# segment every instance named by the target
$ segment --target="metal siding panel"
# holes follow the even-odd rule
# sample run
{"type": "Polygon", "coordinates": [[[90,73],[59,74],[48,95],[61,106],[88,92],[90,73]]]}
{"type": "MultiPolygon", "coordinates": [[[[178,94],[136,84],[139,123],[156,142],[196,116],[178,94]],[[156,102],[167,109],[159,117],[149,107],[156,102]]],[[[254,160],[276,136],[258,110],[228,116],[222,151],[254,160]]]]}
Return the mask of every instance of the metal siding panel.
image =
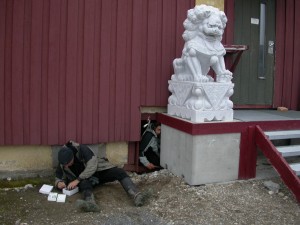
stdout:
{"type": "Polygon", "coordinates": [[[76,140],[81,143],[83,143],[82,135],[83,119],[82,121],[83,113],[83,90],[83,67],[84,37],[84,21],[85,1],[83,0],[79,0],[79,4],[78,9],[79,9],[78,20],[78,36],[77,49],[78,47],[77,56],[77,62],[76,67],[77,71],[76,88],[77,96],[76,113],[76,119],[75,123],[76,123],[77,138],[76,140]]]}
{"type": "MultiPolygon", "coordinates": [[[[300,29],[299,31],[300,25],[300,20],[299,16],[295,16],[295,20],[294,29],[295,30],[294,35],[294,39],[293,44],[294,44],[293,69],[293,75],[292,90],[293,92],[292,97],[291,108],[299,110],[300,108],[300,55],[299,57],[300,44],[299,39],[300,41],[300,29]]],[[[299,12],[300,10],[300,2],[296,0],[295,1],[295,5],[294,12],[299,12]]]]}
{"type": "Polygon", "coordinates": [[[12,106],[12,130],[13,134],[12,139],[12,143],[17,144],[23,144],[23,76],[22,78],[23,72],[23,61],[24,29],[24,1],[17,1],[19,2],[13,5],[13,12],[12,48],[12,88],[11,86],[12,100],[11,102],[12,106]]]}
{"type": "MultiPolygon", "coordinates": [[[[156,80],[156,84],[159,83],[160,89],[164,86],[165,90],[168,91],[168,84],[160,83],[161,81],[160,77],[164,75],[164,76],[167,75],[162,73],[164,67],[163,62],[163,55],[164,49],[163,47],[165,43],[163,42],[164,30],[164,25],[163,18],[164,12],[163,8],[164,6],[163,1],[160,1],[160,3],[157,10],[158,11],[157,18],[158,16],[158,21],[162,21],[157,23],[157,50],[155,58],[156,58],[156,74],[155,74],[157,79],[156,80]]],[[[160,91],[155,91],[155,98],[158,99],[159,99],[159,95],[160,91]]],[[[154,87],[152,90],[153,90],[154,93],[154,87]]],[[[150,105],[148,106],[152,106],[154,105],[150,105]]],[[[159,106],[158,103],[157,106],[159,106]]]]}
{"type": "Polygon", "coordinates": [[[124,137],[124,140],[130,140],[130,138],[131,132],[135,133],[140,130],[138,121],[139,123],[138,117],[137,117],[132,121],[130,120],[131,114],[131,108],[135,108],[135,110],[139,110],[139,104],[135,104],[137,103],[131,101],[131,94],[132,90],[131,89],[132,69],[131,67],[132,63],[132,59],[131,55],[133,43],[132,44],[132,40],[133,8],[133,0],[127,0],[128,4],[127,23],[126,40],[127,56],[125,60],[126,62],[125,70],[126,76],[125,83],[126,87],[125,94],[125,111],[124,109],[125,120],[123,121],[124,125],[124,129],[123,133],[124,137]],[[130,132],[127,131],[130,130],[130,132]]]}
{"type": "Polygon", "coordinates": [[[93,143],[97,143],[98,142],[99,132],[99,120],[100,122],[99,113],[99,93],[100,71],[100,54],[101,24],[101,1],[96,1],[95,4],[95,15],[94,38],[93,55],[94,59],[93,72],[93,102],[92,121],[93,121],[91,130],[92,134],[91,133],[93,143]]]}
{"type": "Polygon", "coordinates": [[[147,45],[147,24],[148,10],[147,8],[148,4],[148,0],[143,0],[145,1],[141,1],[140,8],[141,13],[142,13],[138,18],[134,18],[134,20],[140,20],[141,23],[139,25],[139,31],[137,31],[141,33],[140,39],[141,37],[141,55],[140,53],[141,61],[141,65],[140,72],[138,76],[141,76],[141,82],[139,85],[140,87],[141,101],[140,103],[142,106],[147,105],[147,99],[149,96],[147,95],[147,91],[149,88],[153,90],[153,87],[148,83],[146,70],[147,68],[147,50],[148,52],[147,45]]]}
{"type": "Polygon", "coordinates": [[[158,22],[159,16],[159,11],[161,10],[157,10],[158,5],[160,1],[148,1],[147,14],[147,39],[146,46],[147,44],[146,53],[147,57],[146,72],[146,91],[145,96],[147,96],[146,99],[146,105],[155,105],[155,99],[157,91],[156,90],[156,81],[158,77],[156,71],[156,62],[157,50],[158,52],[157,44],[159,43],[160,37],[156,35],[162,33],[158,32],[160,29],[159,20],[158,22]]]}
{"type": "MultiPolygon", "coordinates": [[[[161,1],[140,0],[86,1],[33,0],[27,2],[24,9],[24,2],[0,1],[5,5],[0,27],[6,33],[1,36],[0,43],[4,46],[4,50],[0,54],[0,63],[4,64],[0,77],[3,81],[4,89],[1,96],[4,110],[2,114],[4,126],[2,131],[4,138],[0,140],[0,144],[62,144],[68,139],[74,139],[79,142],[86,143],[94,143],[114,141],[137,141],[140,137],[140,124],[141,116],[139,107],[143,104],[150,106],[160,106],[167,103],[167,81],[173,71],[171,62],[179,50],[178,43],[175,39],[170,41],[176,34],[179,14],[185,19],[187,8],[182,11],[177,7],[186,7],[194,1],[161,1]],[[20,10],[16,15],[21,18],[13,21],[12,17],[14,6],[20,10]],[[12,134],[11,125],[14,119],[14,129],[12,134]],[[12,86],[17,86],[19,90],[12,90],[12,86]],[[170,61],[168,65],[164,65],[165,61],[170,61]],[[11,108],[14,101],[13,115],[11,108]],[[12,57],[14,65],[12,74],[12,57]],[[12,37],[12,28],[14,32],[12,37]]],[[[183,29],[181,20],[179,30],[183,29]]]]}
{"type": "Polygon", "coordinates": [[[295,18],[294,11],[294,0],[287,0],[286,3],[286,24],[288,24],[288,26],[286,26],[285,35],[285,46],[284,59],[285,57],[284,70],[283,91],[283,106],[290,108],[291,106],[292,91],[293,73],[293,57],[294,53],[293,52],[294,48],[293,44],[294,38],[294,22],[295,18]]]}
{"type": "Polygon", "coordinates": [[[143,84],[142,75],[141,70],[142,72],[142,65],[143,43],[143,38],[142,40],[143,35],[141,31],[144,28],[142,19],[143,13],[141,9],[143,6],[143,2],[138,0],[133,0],[132,13],[133,17],[132,22],[133,23],[132,28],[132,48],[130,57],[132,58],[131,62],[130,91],[131,89],[130,102],[131,107],[130,116],[130,120],[131,124],[130,125],[129,140],[139,140],[140,132],[137,128],[137,120],[141,121],[140,120],[140,114],[139,107],[141,103],[142,94],[141,93],[142,89],[141,88],[143,84]]]}
{"type": "Polygon", "coordinates": [[[116,59],[116,63],[115,68],[116,66],[115,84],[116,88],[115,96],[115,126],[116,128],[114,132],[114,140],[119,141],[124,140],[125,129],[124,125],[125,117],[126,104],[126,77],[129,77],[126,73],[126,59],[128,50],[126,44],[127,32],[127,16],[128,12],[127,1],[119,0],[118,2],[116,20],[117,31],[116,34],[116,52],[117,50],[116,59]]]}
{"type": "Polygon", "coordinates": [[[5,46],[6,38],[5,40],[6,34],[6,1],[0,1],[0,110],[0,145],[5,143],[5,92],[5,46]]]}
{"type": "Polygon", "coordinates": [[[102,1],[101,16],[101,29],[100,52],[100,70],[99,93],[99,117],[100,119],[98,124],[100,130],[98,139],[104,142],[108,142],[109,137],[108,132],[110,124],[110,121],[108,120],[110,112],[109,105],[109,93],[110,87],[109,83],[110,75],[110,71],[111,51],[110,45],[111,35],[110,30],[112,25],[111,14],[109,9],[111,8],[111,1],[102,1]]]}
{"type": "Polygon", "coordinates": [[[84,42],[83,47],[84,45],[83,56],[83,68],[82,99],[83,104],[82,105],[82,143],[92,143],[92,129],[93,120],[92,122],[93,100],[93,68],[94,62],[93,55],[94,35],[94,31],[95,1],[85,1],[84,22],[84,42]]]}
{"type": "Polygon", "coordinates": [[[66,141],[66,122],[65,124],[66,118],[66,54],[67,38],[66,40],[67,34],[67,0],[61,0],[60,3],[60,20],[59,43],[59,68],[58,89],[59,87],[58,93],[59,91],[58,106],[57,110],[58,112],[58,142],[56,143],[61,143],[66,141]]]}
{"type": "Polygon", "coordinates": [[[79,6],[79,0],[68,1],[67,16],[68,14],[67,23],[67,44],[66,48],[67,53],[66,60],[66,112],[65,116],[66,132],[66,140],[77,140],[77,110],[78,98],[77,80],[78,73],[77,68],[78,42],[78,28],[79,6]]]}
{"type": "MultiPolygon", "coordinates": [[[[187,11],[181,10],[184,8],[185,8],[189,9],[190,5],[190,3],[189,1],[185,1],[177,0],[176,15],[175,37],[175,43],[176,47],[175,56],[176,58],[180,58],[181,57],[183,48],[185,43],[182,37],[182,35],[184,31],[183,23],[187,17],[187,11]]],[[[172,71],[172,75],[174,72],[175,71],[172,71]]]]}
{"type": "Polygon", "coordinates": [[[234,17],[235,19],[234,10],[234,1],[236,0],[224,0],[224,11],[227,17],[228,21],[226,25],[225,33],[224,33],[222,42],[227,44],[228,45],[234,44],[234,17]]]}
{"type": "Polygon", "coordinates": [[[276,3],[276,21],[277,19],[276,26],[276,49],[275,54],[276,62],[275,67],[274,88],[274,105],[275,107],[282,106],[283,88],[282,90],[283,85],[284,75],[284,54],[285,32],[285,0],[277,0],[276,3]]]}
{"type": "MultiPolygon", "coordinates": [[[[23,135],[24,141],[23,143],[28,144],[30,143],[30,135],[31,137],[30,128],[30,104],[28,104],[30,101],[30,86],[31,78],[30,80],[31,75],[30,70],[31,72],[31,30],[32,16],[31,1],[25,1],[24,16],[24,43],[23,64],[24,65],[23,72],[23,103],[24,101],[23,108],[23,131],[24,131],[23,135]]],[[[33,50],[33,45],[32,48],[33,50]]]]}
{"type": "Polygon", "coordinates": [[[48,130],[48,144],[57,144],[59,139],[59,101],[60,95],[62,90],[59,90],[59,80],[60,56],[60,25],[61,21],[60,14],[60,0],[54,0],[50,2],[50,8],[49,41],[48,76],[48,94],[47,98],[48,124],[47,128],[48,130]]]}
{"type": "Polygon", "coordinates": [[[41,125],[42,103],[42,90],[41,86],[42,80],[42,45],[43,27],[43,23],[41,18],[43,17],[43,1],[35,0],[32,3],[31,28],[31,38],[30,42],[31,46],[30,63],[30,93],[29,108],[30,112],[29,117],[29,131],[30,135],[29,140],[29,144],[41,144],[41,132],[42,128],[41,125]]]}
{"type": "Polygon", "coordinates": [[[48,0],[44,0],[43,9],[43,17],[42,19],[43,23],[42,48],[42,63],[41,67],[42,71],[42,81],[41,85],[42,95],[42,109],[41,118],[42,128],[41,132],[42,138],[42,143],[48,144],[48,128],[47,130],[48,124],[48,77],[49,73],[48,71],[49,63],[48,65],[49,55],[49,38],[50,16],[50,3],[48,0]]]}
{"type": "Polygon", "coordinates": [[[110,18],[111,16],[111,27],[110,31],[111,35],[111,39],[109,43],[110,45],[110,53],[111,51],[110,57],[109,78],[109,87],[110,85],[109,94],[109,113],[108,118],[109,122],[108,133],[109,137],[108,141],[114,141],[115,129],[119,129],[116,127],[116,123],[115,118],[117,112],[115,111],[116,107],[115,95],[116,91],[116,61],[117,55],[116,42],[117,36],[116,38],[117,28],[117,12],[118,0],[111,0],[112,4],[110,9],[111,13],[110,18]]]}
{"type": "Polygon", "coordinates": [[[12,139],[12,108],[11,110],[12,104],[12,95],[11,91],[12,87],[12,75],[11,77],[12,71],[12,32],[13,11],[12,13],[13,6],[13,2],[11,1],[7,1],[6,21],[5,40],[5,63],[4,67],[5,69],[5,81],[4,86],[5,92],[4,110],[5,118],[5,139],[3,144],[10,145],[8,144],[13,144],[12,139]]]}
{"type": "MultiPolygon", "coordinates": [[[[173,72],[173,68],[172,63],[176,55],[175,50],[176,47],[175,42],[175,37],[174,39],[176,28],[175,30],[175,25],[174,21],[176,21],[176,4],[172,4],[174,0],[163,0],[163,12],[162,19],[163,23],[162,28],[163,32],[162,37],[162,66],[161,75],[159,76],[160,80],[157,84],[160,84],[156,91],[156,100],[159,106],[165,105],[167,100],[169,93],[167,89],[168,80],[169,80],[173,72]],[[165,104],[162,104],[163,101],[165,104]]],[[[155,105],[155,102],[151,103],[155,105]]]]}

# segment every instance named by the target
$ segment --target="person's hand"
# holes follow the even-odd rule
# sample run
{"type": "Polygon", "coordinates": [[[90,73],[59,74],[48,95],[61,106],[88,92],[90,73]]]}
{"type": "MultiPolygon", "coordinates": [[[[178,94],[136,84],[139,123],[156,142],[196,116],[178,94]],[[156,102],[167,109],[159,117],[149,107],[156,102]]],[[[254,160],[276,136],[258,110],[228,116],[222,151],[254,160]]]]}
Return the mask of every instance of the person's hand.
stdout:
{"type": "Polygon", "coordinates": [[[61,181],[57,183],[57,187],[58,189],[62,189],[66,187],[66,186],[65,182],[61,181]]]}
{"type": "Polygon", "coordinates": [[[68,184],[67,188],[68,190],[72,190],[72,189],[76,188],[80,181],[76,179],[76,180],[73,181],[68,184]]]}
{"type": "Polygon", "coordinates": [[[153,170],[157,167],[151,163],[149,163],[149,165],[148,163],[146,167],[150,170],[153,170]]]}

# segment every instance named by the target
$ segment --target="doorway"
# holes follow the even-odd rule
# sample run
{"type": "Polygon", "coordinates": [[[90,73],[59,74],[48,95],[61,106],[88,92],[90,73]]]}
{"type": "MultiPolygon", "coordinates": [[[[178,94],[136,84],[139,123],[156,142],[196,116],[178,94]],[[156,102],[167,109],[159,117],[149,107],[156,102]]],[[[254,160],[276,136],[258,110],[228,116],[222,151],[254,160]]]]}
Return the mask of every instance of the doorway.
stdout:
{"type": "Polygon", "coordinates": [[[273,104],[274,77],[275,53],[275,18],[276,0],[235,0],[234,13],[235,17],[234,24],[234,44],[239,45],[248,45],[249,49],[243,53],[242,57],[233,75],[233,82],[235,83],[234,94],[232,100],[236,108],[272,108],[273,104]]]}

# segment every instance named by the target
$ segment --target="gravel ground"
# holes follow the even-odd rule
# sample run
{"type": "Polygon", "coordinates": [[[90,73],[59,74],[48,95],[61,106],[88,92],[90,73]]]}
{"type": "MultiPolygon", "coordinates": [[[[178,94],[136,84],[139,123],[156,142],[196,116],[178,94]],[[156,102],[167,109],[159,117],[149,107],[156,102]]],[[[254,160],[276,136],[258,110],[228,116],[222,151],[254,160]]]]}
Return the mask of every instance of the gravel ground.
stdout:
{"type": "Polygon", "coordinates": [[[97,202],[102,210],[97,213],[85,213],[77,210],[74,203],[81,196],[79,193],[67,198],[66,203],[49,202],[46,195],[38,193],[40,186],[31,187],[27,184],[26,188],[0,189],[0,224],[36,224],[40,225],[47,224],[93,224],[116,225],[154,225],[158,224],[167,225],[222,224],[281,224],[300,224],[300,208],[294,197],[278,177],[265,180],[252,180],[196,186],[189,186],[179,177],[175,176],[166,170],[162,170],[157,172],[140,175],[130,174],[133,180],[141,190],[152,194],[145,205],[139,208],[135,207],[118,182],[107,184],[96,188],[94,192],[97,202]],[[279,193],[274,193],[265,187],[264,181],[271,181],[280,185],[279,193]]]}

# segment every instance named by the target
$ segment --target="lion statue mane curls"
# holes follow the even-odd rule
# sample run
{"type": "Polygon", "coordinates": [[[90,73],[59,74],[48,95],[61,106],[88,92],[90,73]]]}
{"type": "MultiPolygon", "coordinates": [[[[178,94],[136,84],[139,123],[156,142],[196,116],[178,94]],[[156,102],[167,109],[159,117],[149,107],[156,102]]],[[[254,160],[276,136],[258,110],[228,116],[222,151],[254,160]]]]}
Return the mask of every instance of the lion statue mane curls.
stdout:
{"type": "Polygon", "coordinates": [[[212,82],[214,81],[212,77],[208,75],[210,68],[212,68],[216,74],[216,81],[226,83],[231,82],[232,74],[229,70],[226,70],[224,60],[224,56],[226,52],[221,42],[225,27],[226,27],[227,19],[226,15],[218,9],[207,5],[198,5],[192,9],[188,10],[187,17],[183,24],[185,30],[182,36],[185,42],[181,58],[178,58],[173,61],[173,65],[175,74],[173,74],[171,80],[184,81],[207,82],[212,82]]]}

